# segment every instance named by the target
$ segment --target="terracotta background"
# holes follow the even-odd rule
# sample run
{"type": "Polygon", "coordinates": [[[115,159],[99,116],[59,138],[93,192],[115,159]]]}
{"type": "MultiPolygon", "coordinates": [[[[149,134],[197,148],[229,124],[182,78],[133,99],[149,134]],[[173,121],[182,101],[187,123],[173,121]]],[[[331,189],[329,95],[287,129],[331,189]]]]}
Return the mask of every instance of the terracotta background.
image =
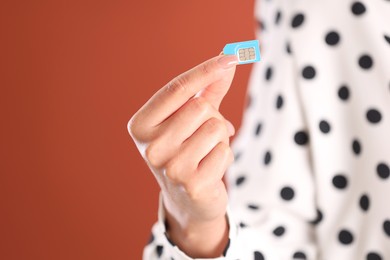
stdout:
{"type": "MultiPolygon", "coordinates": [[[[131,115],[159,88],[176,75],[219,53],[226,43],[252,39],[255,28],[253,16],[253,1],[223,0],[171,0],[165,1],[77,0],[0,1],[0,82],[1,88],[0,203],[0,259],[141,259],[142,248],[149,238],[150,229],[156,218],[158,187],[127,133],[126,124],[131,115]]],[[[222,106],[223,114],[239,127],[250,66],[242,66],[238,69],[233,86],[222,106]]]]}

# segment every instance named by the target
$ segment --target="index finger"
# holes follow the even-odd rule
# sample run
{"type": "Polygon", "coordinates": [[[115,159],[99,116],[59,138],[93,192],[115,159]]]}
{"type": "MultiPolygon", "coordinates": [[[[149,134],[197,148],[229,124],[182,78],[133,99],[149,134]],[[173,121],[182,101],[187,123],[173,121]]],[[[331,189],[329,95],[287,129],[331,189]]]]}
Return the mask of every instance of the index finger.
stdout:
{"type": "MultiPolygon", "coordinates": [[[[220,95],[224,95],[229,87],[233,76],[225,77],[228,74],[232,74],[232,70],[238,62],[237,57],[233,55],[225,55],[215,57],[197,66],[175,78],[153,95],[151,99],[144,105],[138,113],[143,119],[143,123],[148,126],[156,126],[162,122],[187,102],[191,98],[204,89],[211,86],[216,83],[224,85],[220,95]],[[143,117],[142,115],[147,115],[147,117],[143,117]]],[[[215,96],[215,91],[213,93],[215,96]]]]}

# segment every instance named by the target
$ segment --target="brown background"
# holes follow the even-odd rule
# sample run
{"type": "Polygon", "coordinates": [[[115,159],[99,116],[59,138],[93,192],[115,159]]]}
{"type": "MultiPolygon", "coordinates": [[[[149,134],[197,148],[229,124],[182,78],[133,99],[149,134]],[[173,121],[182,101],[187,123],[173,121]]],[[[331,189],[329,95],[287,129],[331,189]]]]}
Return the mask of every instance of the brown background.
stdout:
{"type": "MultiPolygon", "coordinates": [[[[126,124],[131,115],[159,88],[176,75],[219,53],[227,42],[254,39],[253,1],[221,0],[112,1],[88,0],[69,1],[38,0],[34,1],[0,1],[1,144],[0,183],[0,259],[141,259],[142,248],[148,239],[151,226],[156,219],[158,187],[127,133],[126,124]]],[[[239,127],[250,66],[240,66],[231,90],[222,106],[223,114],[239,127]]]]}

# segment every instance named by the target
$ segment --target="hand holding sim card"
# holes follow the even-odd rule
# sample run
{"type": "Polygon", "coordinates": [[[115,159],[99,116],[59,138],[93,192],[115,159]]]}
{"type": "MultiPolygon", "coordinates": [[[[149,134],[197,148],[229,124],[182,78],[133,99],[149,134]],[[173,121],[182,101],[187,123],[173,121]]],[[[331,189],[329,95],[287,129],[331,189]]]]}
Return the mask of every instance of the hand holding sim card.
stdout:
{"type": "Polygon", "coordinates": [[[166,212],[166,221],[170,227],[169,238],[185,252],[196,252],[200,255],[205,255],[221,245],[227,243],[227,226],[226,211],[228,199],[226,187],[223,181],[223,176],[235,158],[228,139],[236,132],[233,125],[219,110],[220,105],[231,85],[237,64],[249,64],[260,60],[259,41],[228,43],[223,50],[223,55],[219,55],[204,62],[176,77],[158,91],[129,121],[128,128],[130,134],[149,167],[151,171],[159,181],[166,212]],[[181,233],[182,229],[177,223],[188,223],[186,232],[196,235],[190,239],[197,245],[183,243],[183,238],[188,235],[181,233]],[[208,226],[211,222],[213,232],[209,233],[208,226]],[[206,234],[209,240],[203,239],[206,234]],[[189,211],[191,214],[182,214],[189,211]]]}
{"type": "Polygon", "coordinates": [[[223,54],[228,55],[236,55],[238,59],[238,64],[247,64],[256,62],[260,61],[261,57],[260,56],[259,41],[257,40],[251,40],[253,41],[249,41],[232,43],[225,45],[224,49],[223,50],[223,54]]]}

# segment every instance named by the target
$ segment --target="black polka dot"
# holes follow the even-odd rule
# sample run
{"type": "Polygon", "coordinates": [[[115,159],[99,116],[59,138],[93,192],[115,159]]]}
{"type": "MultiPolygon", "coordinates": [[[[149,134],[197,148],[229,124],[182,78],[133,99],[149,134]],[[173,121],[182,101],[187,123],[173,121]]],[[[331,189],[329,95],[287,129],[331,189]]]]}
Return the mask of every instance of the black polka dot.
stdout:
{"type": "Polygon", "coordinates": [[[323,218],[323,214],[321,210],[317,209],[317,214],[316,219],[312,220],[314,221],[309,222],[314,225],[318,225],[322,220],[323,218]]]}
{"type": "Polygon", "coordinates": [[[282,17],[282,14],[280,10],[278,10],[275,17],[275,24],[279,24],[282,17]]]}
{"type": "Polygon", "coordinates": [[[333,46],[338,44],[340,40],[340,36],[337,32],[333,31],[332,31],[328,33],[327,33],[325,37],[325,41],[328,45],[333,46]]]}
{"type": "Polygon", "coordinates": [[[285,228],[283,226],[279,226],[273,230],[273,234],[276,236],[280,237],[281,236],[285,233],[285,228]]]}
{"type": "Polygon", "coordinates": [[[239,176],[236,180],[236,186],[240,186],[241,185],[245,182],[246,178],[245,176],[239,176]]]}
{"type": "Polygon", "coordinates": [[[369,198],[366,194],[365,194],[361,196],[359,203],[360,207],[363,211],[367,211],[369,208],[370,203],[369,198]]]}
{"type": "Polygon", "coordinates": [[[270,151],[267,151],[265,154],[264,159],[264,163],[265,165],[269,165],[272,159],[272,155],[270,151]]]}
{"type": "Polygon", "coordinates": [[[382,258],[378,253],[374,252],[369,252],[367,255],[366,259],[369,260],[382,260],[382,258]]]}
{"type": "Polygon", "coordinates": [[[366,12],[366,7],[360,2],[354,2],[351,7],[351,10],[353,14],[359,16],[357,15],[361,15],[366,12]]]}
{"type": "Polygon", "coordinates": [[[278,95],[276,102],[276,107],[278,110],[282,108],[283,106],[284,100],[282,96],[280,95],[278,95]]]}
{"type": "Polygon", "coordinates": [[[273,74],[273,70],[272,67],[269,67],[266,69],[265,78],[268,82],[269,81],[271,80],[273,74]]]}
{"type": "Polygon", "coordinates": [[[381,121],[382,117],[381,113],[378,110],[374,109],[369,109],[366,114],[367,120],[371,123],[376,124],[374,123],[379,123],[381,121]]]}
{"type": "Polygon", "coordinates": [[[292,53],[291,46],[290,42],[287,42],[286,45],[286,51],[289,55],[290,54],[292,53]]]}
{"type": "Polygon", "coordinates": [[[156,252],[158,257],[160,258],[163,253],[164,249],[165,248],[161,245],[157,245],[156,248],[156,252]]]}
{"type": "Polygon", "coordinates": [[[299,13],[294,16],[292,20],[291,25],[294,28],[296,28],[302,25],[304,21],[305,18],[303,14],[299,13]]]}
{"type": "Polygon", "coordinates": [[[385,233],[389,238],[390,236],[390,218],[389,220],[385,220],[383,224],[383,228],[385,233]]]}
{"type": "Polygon", "coordinates": [[[247,227],[247,224],[243,223],[245,222],[240,222],[239,225],[242,229],[243,228],[247,227]]]}
{"type": "Polygon", "coordinates": [[[255,131],[255,135],[258,136],[260,135],[262,128],[262,123],[258,123],[256,126],[255,131]]]}
{"type": "Polygon", "coordinates": [[[293,256],[293,260],[294,259],[304,260],[307,259],[306,255],[304,255],[306,254],[300,251],[296,252],[295,252],[293,256]]]}
{"type": "Polygon", "coordinates": [[[356,155],[360,155],[362,149],[361,146],[360,142],[356,139],[354,141],[353,139],[352,147],[353,151],[355,154],[356,155]]]}
{"type": "Polygon", "coordinates": [[[313,79],[315,77],[316,73],[315,69],[313,69],[315,68],[311,66],[307,66],[303,68],[302,72],[302,76],[306,79],[313,79]]]}
{"type": "Polygon", "coordinates": [[[339,232],[338,239],[341,244],[347,245],[352,243],[353,241],[353,236],[351,232],[347,230],[342,230],[339,232]]]}
{"type": "Polygon", "coordinates": [[[265,24],[263,20],[259,20],[258,22],[257,20],[258,26],[262,32],[263,31],[266,29],[265,24]]]}
{"type": "Polygon", "coordinates": [[[241,158],[242,154],[242,152],[236,152],[234,155],[234,160],[237,161],[241,158]]]}
{"type": "Polygon", "coordinates": [[[373,60],[370,55],[365,54],[361,56],[360,55],[359,62],[358,60],[359,65],[361,68],[366,70],[371,68],[373,65],[373,60]]]}
{"type": "Polygon", "coordinates": [[[297,132],[294,136],[294,140],[296,144],[300,145],[304,145],[308,143],[309,139],[309,137],[306,131],[301,131],[297,132]]]}
{"type": "Polygon", "coordinates": [[[255,251],[254,254],[254,260],[265,260],[265,259],[262,253],[258,251],[255,251]]]}
{"type": "Polygon", "coordinates": [[[384,40],[385,38],[386,42],[390,44],[390,37],[386,35],[384,35],[384,40]]]}
{"type": "Polygon", "coordinates": [[[338,91],[338,95],[341,100],[345,101],[349,99],[350,93],[349,88],[346,86],[341,86],[338,91]]]}
{"type": "Polygon", "coordinates": [[[248,204],[247,207],[251,210],[258,210],[259,208],[259,206],[255,204],[248,204]]]}
{"type": "Polygon", "coordinates": [[[330,132],[331,128],[330,124],[327,121],[323,120],[321,122],[320,120],[319,127],[321,132],[326,134],[330,132]]]}
{"type": "Polygon", "coordinates": [[[339,189],[344,189],[346,188],[348,184],[348,180],[347,180],[346,176],[340,174],[335,176],[334,176],[332,180],[332,182],[334,186],[335,187],[339,189]]]}
{"type": "Polygon", "coordinates": [[[295,194],[294,190],[290,187],[284,187],[283,189],[282,187],[280,194],[282,198],[283,199],[288,201],[293,199],[295,194]]]}
{"type": "Polygon", "coordinates": [[[380,178],[385,179],[389,178],[390,174],[390,170],[389,166],[385,163],[382,162],[377,165],[377,174],[378,174],[380,178]]]}

